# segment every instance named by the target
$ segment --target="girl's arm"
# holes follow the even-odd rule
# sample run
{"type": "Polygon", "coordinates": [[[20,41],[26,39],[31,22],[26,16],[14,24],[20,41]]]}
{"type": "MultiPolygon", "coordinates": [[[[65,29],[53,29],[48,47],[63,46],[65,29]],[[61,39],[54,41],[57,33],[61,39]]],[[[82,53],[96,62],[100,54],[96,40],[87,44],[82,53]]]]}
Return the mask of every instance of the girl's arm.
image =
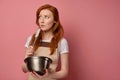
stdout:
{"type": "MultiPolygon", "coordinates": [[[[28,57],[28,56],[32,56],[33,54],[33,47],[32,46],[28,46],[30,47],[26,48],[25,55],[24,59],[28,57]]],[[[23,60],[22,69],[24,73],[25,73],[29,71],[25,62],[23,60]]]]}
{"type": "Polygon", "coordinates": [[[69,66],[68,68],[69,63],[68,58],[68,53],[65,53],[60,55],[61,59],[61,70],[51,74],[49,74],[50,77],[54,79],[60,79],[66,77],[68,74],[69,66]]]}

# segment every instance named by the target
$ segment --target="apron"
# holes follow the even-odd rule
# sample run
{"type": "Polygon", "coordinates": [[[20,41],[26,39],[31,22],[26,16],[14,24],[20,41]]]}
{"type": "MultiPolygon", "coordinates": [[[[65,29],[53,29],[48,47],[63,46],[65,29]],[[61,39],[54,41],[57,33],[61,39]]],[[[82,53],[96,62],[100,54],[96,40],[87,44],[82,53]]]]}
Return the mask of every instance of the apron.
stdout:
{"type": "MultiPolygon", "coordinates": [[[[56,72],[56,70],[58,63],[59,54],[57,52],[57,47],[56,50],[51,56],[50,53],[50,43],[46,42],[41,42],[41,44],[38,48],[34,53],[34,56],[44,56],[48,57],[52,59],[52,63],[50,65],[48,70],[49,74],[55,72],[56,72]]],[[[46,78],[44,78],[40,79],[35,77],[30,73],[29,72],[28,80],[55,80],[57,79],[53,79],[49,78],[49,76],[46,78]]]]}

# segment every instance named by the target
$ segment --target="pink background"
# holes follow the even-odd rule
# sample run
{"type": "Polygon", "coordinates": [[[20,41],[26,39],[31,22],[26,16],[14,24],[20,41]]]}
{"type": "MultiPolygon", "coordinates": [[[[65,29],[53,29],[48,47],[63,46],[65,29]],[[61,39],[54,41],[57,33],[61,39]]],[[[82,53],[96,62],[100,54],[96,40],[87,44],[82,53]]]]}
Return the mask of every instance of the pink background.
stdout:
{"type": "Polygon", "coordinates": [[[60,19],[65,31],[65,36],[67,39],[69,43],[70,49],[70,72],[68,77],[63,80],[120,80],[120,1],[118,0],[0,0],[0,80],[23,80],[27,79],[27,74],[24,74],[21,69],[21,65],[23,61],[24,53],[24,45],[28,36],[32,34],[37,29],[37,25],[35,23],[35,13],[38,7],[46,3],[52,4],[58,8],[60,15],[60,19]]]}

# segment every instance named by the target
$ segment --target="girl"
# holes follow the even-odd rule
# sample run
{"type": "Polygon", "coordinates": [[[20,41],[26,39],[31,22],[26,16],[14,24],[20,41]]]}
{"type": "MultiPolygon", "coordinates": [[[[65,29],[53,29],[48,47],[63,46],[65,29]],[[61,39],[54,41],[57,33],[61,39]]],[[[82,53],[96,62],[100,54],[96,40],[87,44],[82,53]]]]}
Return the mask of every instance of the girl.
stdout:
{"type": "Polygon", "coordinates": [[[24,73],[29,72],[29,76],[28,75],[28,80],[57,80],[63,78],[68,75],[68,64],[69,66],[68,55],[69,52],[67,40],[63,37],[63,33],[64,33],[62,26],[60,23],[58,10],[53,6],[48,4],[46,4],[44,5],[39,8],[38,9],[36,13],[36,23],[39,27],[40,31],[41,30],[39,34],[35,43],[35,45],[34,42],[35,38],[35,34],[34,34],[28,38],[28,39],[25,45],[26,49],[26,52],[25,57],[24,59],[28,57],[31,56],[45,56],[51,58],[53,62],[52,63],[51,65],[50,63],[50,67],[43,76],[41,76],[34,72],[30,72],[28,70],[26,65],[27,64],[23,62],[22,69],[24,73]],[[61,64],[61,68],[58,72],[56,69],[58,65],[58,63],[59,59],[61,63],[60,66],[61,64]],[[49,46],[42,45],[45,44],[49,46]],[[32,45],[34,44],[34,48],[32,45]]]}

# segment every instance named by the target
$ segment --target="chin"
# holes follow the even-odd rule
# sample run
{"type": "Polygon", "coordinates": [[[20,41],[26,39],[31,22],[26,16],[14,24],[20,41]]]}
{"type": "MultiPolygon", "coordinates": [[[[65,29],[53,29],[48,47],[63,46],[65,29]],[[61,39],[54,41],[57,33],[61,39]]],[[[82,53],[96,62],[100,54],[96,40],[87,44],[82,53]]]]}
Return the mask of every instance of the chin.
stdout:
{"type": "Polygon", "coordinates": [[[40,29],[45,32],[49,32],[51,30],[49,29],[40,29]]]}
{"type": "Polygon", "coordinates": [[[46,31],[48,30],[42,29],[42,31],[46,31]]]}
{"type": "Polygon", "coordinates": [[[45,28],[41,28],[42,31],[46,31],[46,29],[45,28]]]}

